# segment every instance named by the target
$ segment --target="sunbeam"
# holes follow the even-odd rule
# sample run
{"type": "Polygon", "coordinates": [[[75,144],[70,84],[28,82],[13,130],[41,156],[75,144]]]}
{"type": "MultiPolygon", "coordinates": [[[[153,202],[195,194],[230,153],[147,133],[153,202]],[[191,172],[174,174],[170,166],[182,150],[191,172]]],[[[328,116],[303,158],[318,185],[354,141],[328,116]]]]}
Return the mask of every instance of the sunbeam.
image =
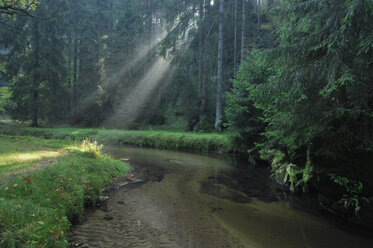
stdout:
{"type": "Polygon", "coordinates": [[[121,78],[129,71],[133,68],[134,68],[140,65],[138,64],[143,61],[149,54],[149,52],[153,50],[154,48],[158,46],[160,40],[161,40],[165,37],[167,33],[166,32],[162,32],[155,40],[157,41],[155,42],[151,42],[151,44],[149,44],[137,50],[137,55],[129,61],[124,65],[122,66],[121,70],[116,73],[112,74],[107,80],[106,79],[102,86],[106,89],[112,87],[114,83],[115,82],[121,78]]]}
{"type": "Polygon", "coordinates": [[[106,120],[105,126],[126,128],[131,122],[135,121],[137,117],[141,114],[141,110],[145,105],[151,94],[158,88],[162,86],[166,82],[165,77],[171,73],[171,64],[167,61],[161,58],[157,58],[157,59],[151,67],[138,83],[127,93],[127,97],[115,107],[113,115],[106,120]]]}
{"type": "Polygon", "coordinates": [[[140,67],[144,62],[152,51],[158,46],[160,41],[165,38],[167,32],[163,31],[153,40],[156,42],[152,42],[137,49],[137,53],[136,56],[128,61],[124,62],[118,71],[112,74],[100,84],[96,87],[92,89],[81,98],[79,100],[75,107],[69,115],[74,119],[76,115],[80,115],[80,113],[87,111],[91,107],[96,104],[99,100],[101,95],[108,91],[113,90],[114,87],[118,87],[118,82],[123,80],[126,74],[134,68],[140,67]]]}

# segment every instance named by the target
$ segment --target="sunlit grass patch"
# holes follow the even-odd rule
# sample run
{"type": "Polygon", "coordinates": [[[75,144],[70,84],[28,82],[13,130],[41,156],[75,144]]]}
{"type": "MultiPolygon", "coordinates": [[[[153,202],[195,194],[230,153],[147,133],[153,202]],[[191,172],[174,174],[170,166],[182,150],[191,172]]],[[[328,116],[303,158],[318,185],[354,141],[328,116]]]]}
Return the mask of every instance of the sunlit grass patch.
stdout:
{"type": "Polygon", "coordinates": [[[106,155],[101,153],[101,146],[94,142],[87,141],[75,144],[70,141],[62,140],[48,140],[31,137],[16,137],[0,135],[0,148],[5,148],[0,150],[0,168],[4,168],[0,177],[4,182],[0,187],[0,247],[66,247],[67,243],[65,238],[65,234],[70,225],[70,220],[79,220],[84,215],[84,207],[88,204],[94,204],[105,187],[112,183],[114,179],[124,175],[129,168],[127,164],[113,159],[106,155]],[[44,162],[48,163],[40,170],[26,170],[27,166],[31,167],[44,162]],[[16,163],[8,165],[4,158],[13,159],[16,163]],[[18,176],[6,176],[10,171],[18,176]],[[19,174],[20,170],[26,173],[19,174]],[[57,159],[49,159],[54,156],[57,159]]]}
{"type": "Polygon", "coordinates": [[[141,147],[151,147],[163,149],[205,152],[217,152],[230,153],[241,152],[234,141],[236,136],[232,133],[204,133],[182,132],[159,130],[123,130],[91,128],[34,128],[15,125],[0,125],[0,133],[15,135],[23,135],[38,136],[46,138],[79,140],[81,141],[88,137],[101,143],[107,144],[124,145],[133,145],[141,147]]]}
{"type": "Polygon", "coordinates": [[[59,156],[61,153],[57,151],[36,151],[36,152],[16,153],[9,153],[0,155],[0,166],[2,165],[9,164],[9,162],[14,162],[12,163],[19,162],[26,162],[38,160],[45,158],[51,158],[59,156]]]}
{"type": "Polygon", "coordinates": [[[36,168],[42,164],[45,164],[45,160],[55,159],[64,154],[74,149],[80,149],[75,147],[73,143],[68,141],[54,140],[47,141],[42,139],[33,137],[19,137],[0,135],[0,182],[2,177],[4,177],[13,173],[22,173],[28,171],[33,168],[36,168]]]}

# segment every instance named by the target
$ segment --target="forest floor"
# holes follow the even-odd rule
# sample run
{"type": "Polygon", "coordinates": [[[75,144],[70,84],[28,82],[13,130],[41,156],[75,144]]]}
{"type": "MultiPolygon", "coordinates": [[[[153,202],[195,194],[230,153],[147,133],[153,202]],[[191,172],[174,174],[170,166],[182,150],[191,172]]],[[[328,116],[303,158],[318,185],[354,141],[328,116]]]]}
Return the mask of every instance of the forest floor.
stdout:
{"type": "Polygon", "coordinates": [[[158,130],[126,130],[94,128],[36,128],[18,124],[11,124],[3,122],[0,125],[0,134],[33,136],[46,138],[61,139],[82,140],[88,138],[104,144],[123,145],[132,145],[142,147],[150,147],[163,149],[187,151],[210,152],[232,153],[239,152],[239,148],[234,141],[237,136],[232,133],[203,133],[181,132],[158,130]]]}
{"type": "Polygon", "coordinates": [[[0,135],[0,247],[66,247],[65,231],[69,229],[70,221],[76,221],[83,217],[85,206],[94,204],[99,198],[103,189],[111,184],[116,178],[123,177],[130,167],[126,164],[101,153],[101,146],[87,141],[80,143],[63,140],[44,139],[35,137],[0,135]]]}

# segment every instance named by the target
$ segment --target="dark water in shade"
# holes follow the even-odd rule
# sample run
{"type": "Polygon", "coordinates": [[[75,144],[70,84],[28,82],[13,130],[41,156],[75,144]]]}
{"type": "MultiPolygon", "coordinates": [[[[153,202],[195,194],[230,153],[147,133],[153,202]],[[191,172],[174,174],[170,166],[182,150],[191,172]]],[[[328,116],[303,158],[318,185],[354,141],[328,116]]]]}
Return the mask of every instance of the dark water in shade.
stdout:
{"type": "MultiPolygon", "coordinates": [[[[86,219],[83,223],[73,226],[69,234],[69,240],[79,247],[195,247],[238,247],[261,248],[362,248],[373,247],[373,236],[367,231],[359,230],[346,224],[339,225],[328,220],[311,207],[307,208],[298,204],[296,200],[282,192],[274,190],[270,183],[266,169],[258,167],[242,169],[237,161],[209,156],[159,150],[128,147],[105,147],[116,158],[128,159],[133,168],[131,180],[138,183],[127,184],[128,180],[118,181],[116,189],[107,193],[108,198],[102,206],[87,213],[86,219]]],[[[318,205],[309,200],[309,206],[318,205]]]]}

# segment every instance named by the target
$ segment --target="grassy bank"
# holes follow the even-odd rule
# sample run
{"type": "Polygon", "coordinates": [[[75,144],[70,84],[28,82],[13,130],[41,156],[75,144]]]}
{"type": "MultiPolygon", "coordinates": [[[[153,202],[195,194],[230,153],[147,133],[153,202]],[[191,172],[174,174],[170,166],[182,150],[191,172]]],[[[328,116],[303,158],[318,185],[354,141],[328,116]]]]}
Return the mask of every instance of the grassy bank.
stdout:
{"type": "Polygon", "coordinates": [[[19,137],[0,135],[0,247],[66,247],[65,232],[69,227],[71,220],[81,219],[84,212],[84,206],[94,203],[100,195],[103,188],[109,185],[116,178],[124,175],[129,168],[127,164],[110,158],[100,152],[101,147],[96,144],[85,141],[80,144],[75,144],[65,140],[49,140],[33,137],[19,137]]]}
{"type": "Polygon", "coordinates": [[[215,152],[232,153],[238,150],[234,142],[234,134],[214,134],[177,132],[159,131],[118,130],[98,129],[88,128],[35,128],[16,125],[4,124],[0,124],[0,133],[11,135],[23,135],[34,136],[57,139],[64,139],[69,138],[75,140],[81,140],[87,137],[96,140],[101,143],[120,145],[133,145],[143,147],[151,147],[164,149],[190,151],[209,152],[215,152]]]}

